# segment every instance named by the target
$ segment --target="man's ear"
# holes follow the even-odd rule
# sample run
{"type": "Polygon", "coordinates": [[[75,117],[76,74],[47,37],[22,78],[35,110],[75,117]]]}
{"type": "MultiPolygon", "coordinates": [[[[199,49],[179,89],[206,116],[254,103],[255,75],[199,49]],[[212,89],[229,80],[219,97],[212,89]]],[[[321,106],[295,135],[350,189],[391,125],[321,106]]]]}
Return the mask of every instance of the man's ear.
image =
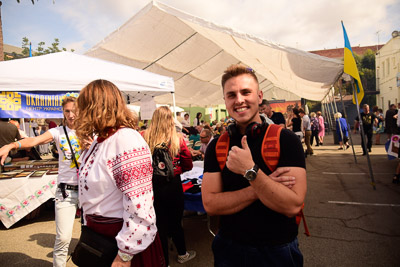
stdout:
{"type": "Polygon", "coordinates": [[[262,102],[263,98],[263,92],[260,90],[258,90],[259,104],[258,102],[259,106],[262,102]]]}

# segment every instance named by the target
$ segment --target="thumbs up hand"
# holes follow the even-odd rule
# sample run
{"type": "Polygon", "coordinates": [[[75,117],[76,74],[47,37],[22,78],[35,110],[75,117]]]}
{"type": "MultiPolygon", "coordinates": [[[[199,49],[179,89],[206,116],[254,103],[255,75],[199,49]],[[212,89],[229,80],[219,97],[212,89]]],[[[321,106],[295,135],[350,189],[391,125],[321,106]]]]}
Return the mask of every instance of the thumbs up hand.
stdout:
{"type": "Polygon", "coordinates": [[[226,165],[229,170],[237,174],[244,175],[246,171],[246,170],[251,169],[254,165],[255,164],[252,158],[251,152],[248,145],[247,140],[247,136],[243,136],[242,141],[241,139],[242,149],[237,146],[233,146],[231,149],[228,154],[226,165]]]}

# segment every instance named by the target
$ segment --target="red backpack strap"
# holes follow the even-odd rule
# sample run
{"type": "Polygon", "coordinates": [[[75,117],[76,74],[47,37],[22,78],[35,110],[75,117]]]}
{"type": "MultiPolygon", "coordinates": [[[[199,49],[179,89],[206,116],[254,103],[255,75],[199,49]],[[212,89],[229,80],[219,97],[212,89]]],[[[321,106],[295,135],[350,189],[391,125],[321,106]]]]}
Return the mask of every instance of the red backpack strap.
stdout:
{"type": "Polygon", "coordinates": [[[303,224],[305,232],[303,233],[307,236],[310,236],[310,234],[306,221],[303,210],[304,210],[304,202],[300,211],[296,216],[296,222],[299,227],[301,220],[303,220],[303,224]]]}
{"type": "Polygon", "coordinates": [[[276,169],[279,161],[280,153],[280,135],[282,128],[282,127],[276,124],[270,124],[267,129],[262,143],[262,152],[261,150],[262,157],[267,166],[271,171],[272,172],[276,169]]]}
{"type": "Polygon", "coordinates": [[[216,145],[216,157],[220,167],[221,171],[222,172],[225,166],[229,150],[229,144],[230,140],[228,132],[226,132],[218,138],[216,145]]]}

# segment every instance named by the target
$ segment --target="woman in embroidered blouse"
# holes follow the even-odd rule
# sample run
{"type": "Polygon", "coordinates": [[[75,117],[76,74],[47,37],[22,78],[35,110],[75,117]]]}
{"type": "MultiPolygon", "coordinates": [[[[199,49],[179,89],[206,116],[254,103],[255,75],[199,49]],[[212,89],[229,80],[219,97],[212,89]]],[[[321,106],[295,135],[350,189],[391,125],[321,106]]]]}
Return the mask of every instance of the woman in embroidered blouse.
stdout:
{"type": "Polygon", "coordinates": [[[135,114],[128,110],[120,91],[113,83],[105,80],[95,80],[87,85],[81,92],[77,102],[78,106],[76,129],[77,135],[83,138],[87,136],[97,136],[90,148],[82,157],[82,161],[79,172],[79,202],[82,207],[85,224],[94,231],[104,235],[115,237],[119,250],[111,266],[166,266],[163,260],[161,246],[157,233],[156,221],[153,200],[151,154],[148,146],[139,133],[134,130],[137,123],[137,118],[135,114]],[[153,259],[158,257],[158,262],[153,259]]]}
{"type": "Polygon", "coordinates": [[[174,122],[173,115],[169,108],[165,106],[160,106],[153,114],[150,126],[144,133],[144,138],[149,145],[152,154],[156,146],[162,143],[168,144],[171,155],[173,159],[174,171],[174,179],[167,183],[153,181],[154,189],[154,205],[157,217],[157,224],[166,262],[168,266],[168,236],[171,236],[178,252],[178,262],[183,263],[195,257],[196,251],[187,251],[184,238],[184,234],[181,222],[183,214],[184,204],[184,198],[180,175],[185,171],[191,170],[193,166],[191,155],[182,136],[177,134],[174,122]]]}

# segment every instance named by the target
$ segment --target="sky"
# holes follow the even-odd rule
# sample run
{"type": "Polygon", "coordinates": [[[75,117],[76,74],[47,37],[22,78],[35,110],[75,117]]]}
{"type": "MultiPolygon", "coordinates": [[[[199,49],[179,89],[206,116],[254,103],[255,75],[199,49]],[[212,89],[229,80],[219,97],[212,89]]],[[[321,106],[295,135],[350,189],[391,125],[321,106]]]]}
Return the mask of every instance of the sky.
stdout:
{"type": "MultiPolygon", "coordinates": [[[[271,42],[307,51],[337,48],[343,48],[344,44],[341,19],[344,23],[349,39],[352,46],[363,46],[384,44],[391,39],[391,33],[395,30],[400,30],[400,0],[304,0],[300,1],[292,0],[160,0],[160,2],[194,16],[199,17],[219,25],[231,28],[238,32],[246,33],[271,42]]],[[[23,37],[27,37],[32,43],[32,49],[36,49],[39,42],[45,42],[45,47],[51,46],[55,37],[60,40],[60,48],[74,49],[76,53],[83,54],[123,24],[144,7],[152,1],[148,0],[41,0],[32,5],[31,0],[21,0],[19,5],[16,0],[1,0],[3,4],[1,8],[4,44],[21,47],[23,37]]]]}

